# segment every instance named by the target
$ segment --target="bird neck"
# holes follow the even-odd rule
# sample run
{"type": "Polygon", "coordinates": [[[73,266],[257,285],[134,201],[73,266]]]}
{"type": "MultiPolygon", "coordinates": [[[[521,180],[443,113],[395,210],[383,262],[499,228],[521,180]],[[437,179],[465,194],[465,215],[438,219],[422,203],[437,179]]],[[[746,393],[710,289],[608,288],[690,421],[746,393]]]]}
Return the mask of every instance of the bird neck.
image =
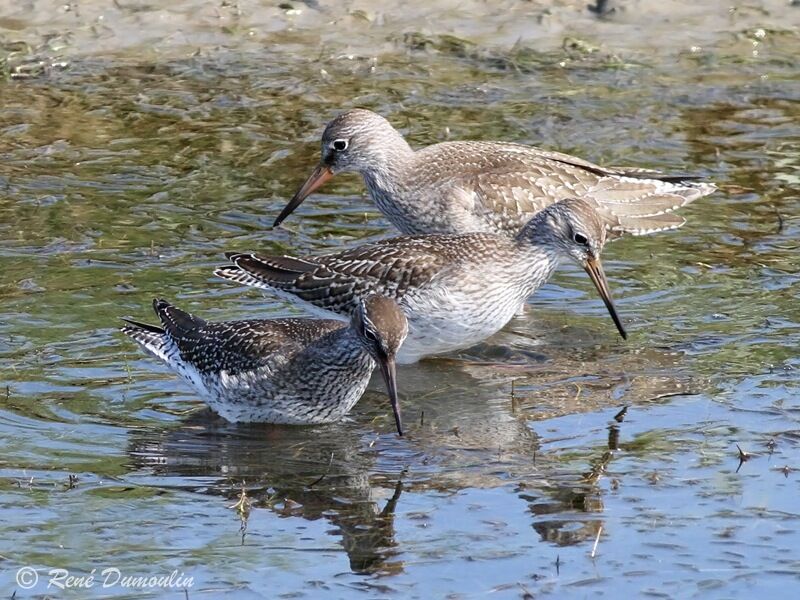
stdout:
{"type": "Polygon", "coordinates": [[[531,292],[545,283],[551,276],[561,261],[562,253],[544,217],[540,217],[541,213],[531,220],[517,235],[514,241],[519,259],[530,265],[529,275],[532,288],[531,292]]]}
{"type": "Polygon", "coordinates": [[[368,353],[359,340],[356,332],[352,326],[348,324],[318,339],[313,345],[313,350],[314,354],[320,357],[320,361],[334,367],[339,367],[350,363],[356,358],[363,354],[368,356],[368,353]]]}
{"type": "Polygon", "coordinates": [[[346,325],[320,338],[312,345],[306,349],[303,363],[305,367],[299,377],[304,380],[314,380],[325,386],[334,386],[339,385],[341,381],[348,381],[369,375],[375,367],[375,362],[359,340],[358,335],[351,325],[346,325]]]}
{"type": "Polygon", "coordinates": [[[383,198],[396,197],[403,186],[403,181],[408,170],[414,159],[415,152],[398,132],[392,130],[392,134],[388,139],[384,138],[381,142],[373,145],[370,158],[365,167],[361,169],[361,173],[372,196],[377,201],[383,198]]]}
{"type": "Polygon", "coordinates": [[[307,394],[313,399],[313,403],[322,405],[339,404],[349,398],[353,402],[343,408],[347,411],[362,393],[376,364],[357,339],[355,331],[349,326],[344,326],[321,337],[303,351],[302,356],[295,357],[293,362],[301,368],[292,369],[291,384],[296,392],[307,394]],[[360,389],[357,394],[352,395],[351,391],[360,389]],[[325,394],[320,394],[320,390],[324,390],[325,394]]]}

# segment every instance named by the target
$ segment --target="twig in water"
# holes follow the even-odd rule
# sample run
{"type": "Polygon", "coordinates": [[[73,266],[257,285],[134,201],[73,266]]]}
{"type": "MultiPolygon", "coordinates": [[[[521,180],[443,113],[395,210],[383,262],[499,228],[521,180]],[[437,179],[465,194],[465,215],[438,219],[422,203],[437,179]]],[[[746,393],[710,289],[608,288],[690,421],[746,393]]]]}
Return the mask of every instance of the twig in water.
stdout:
{"type": "Polygon", "coordinates": [[[773,209],[775,213],[778,220],[778,226],[775,233],[778,234],[782,233],[784,228],[784,221],[782,216],[776,205],[773,205],[773,209]]]}
{"type": "Polygon", "coordinates": [[[238,501],[233,505],[229,506],[230,509],[234,509],[238,512],[243,521],[246,521],[252,502],[247,496],[245,482],[243,481],[238,501]]]}
{"type": "Polygon", "coordinates": [[[325,472],[318,478],[306,486],[309,488],[311,488],[322,481],[326,477],[330,470],[334,456],[334,452],[331,452],[328,465],[325,472]]]}
{"type": "Polygon", "coordinates": [[[766,444],[769,451],[769,453],[771,456],[774,452],[776,446],[776,442],[774,438],[771,438],[766,444]]]}
{"type": "Polygon", "coordinates": [[[744,451],[741,448],[737,443],[736,445],[738,452],[739,464],[735,472],[738,473],[742,465],[751,458],[751,454],[744,451]]]}
{"type": "Polygon", "coordinates": [[[402,476],[406,473],[402,472],[396,484],[392,497],[387,502],[384,508],[380,513],[380,517],[385,518],[391,517],[393,516],[399,499],[403,490],[402,476]]]}
{"type": "Polygon", "coordinates": [[[628,410],[628,406],[626,405],[614,416],[614,420],[620,423],[623,422],[624,419],[628,410]]]}
{"type": "Polygon", "coordinates": [[[247,496],[245,481],[242,481],[242,486],[239,498],[235,504],[228,507],[237,511],[239,515],[240,521],[241,544],[244,546],[250,510],[252,502],[247,496]]]}
{"type": "Polygon", "coordinates": [[[591,558],[594,559],[596,555],[596,551],[598,546],[600,537],[603,530],[603,526],[601,524],[600,526],[597,533],[597,534],[593,547],[591,554],[591,558]]]}
{"type": "Polygon", "coordinates": [[[608,446],[609,450],[614,451],[619,450],[619,444],[620,430],[619,426],[614,424],[610,424],[608,428],[608,446]]]}
{"type": "Polygon", "coordinates": [[[743,463],[751,458],[751,454],[742,450],[740,446],[737,443],[736,446],[738,450],[739,456],[739,458],[743,463]]]}

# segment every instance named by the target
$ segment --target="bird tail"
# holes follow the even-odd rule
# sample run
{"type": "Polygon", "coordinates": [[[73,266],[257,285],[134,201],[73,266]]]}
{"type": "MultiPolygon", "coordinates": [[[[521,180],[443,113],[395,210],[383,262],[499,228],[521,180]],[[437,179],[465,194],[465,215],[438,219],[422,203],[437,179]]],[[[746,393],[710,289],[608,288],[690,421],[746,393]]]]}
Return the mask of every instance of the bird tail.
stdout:
{"type": "Polygon", "coordinates": [[[204,320],[178,308],[165,300],[157,298],[153,300],[153,309],[160,319],[163,327],[166,334],[174,339],[178,338],[183,339],[195,336],[200,328],[207,324],[204,320]]]}
{"type": "Polygon", "coordinates": [[[214,270],[214,275],[232,282],[249,287],[268,290],[274,289],[273,286],[260,280],[246,271],[234,265],[228,265],[219,267],[214,270]]]}
{"type": "Polygon", "coordinates": [[[121,328],[121,332],[135,341],[145,350],[150,354],[169,363],[168,349],[171,345],[171,341],[163,328],[144,323],[132,319],[122,318],[128,324],[121,328]]]}
{"type": "Polygon", "coordinates": [[[287,256],[262,256],[244,253],[227,253],[226,255],[233,264],[219,267],[214,272],[217,276],[246,286],[264,289],[281,289],[285,286],[293,284],[303,274],[319,268],[319,266],[311,262],[287,256]]]}
{"type": "Polygon", "coordinates": [[[173,356],[177,350],[176,340],[184,340],[197,334],[199,328],[205,325],[205,321],[179,309],[165,300],[157,298],[153,300],[153,309],[161,321],[161,327],[126,318],[121,319],[128,324],[120,330],[138,343],[150,354],[171,364],[173,356]]]}
{"type": "Polygon", "coordinates": [[[644,217],[607,218],[609,225],[609,238],[614,239],[626,234],[637,236],[651,234],[680,228],[685,224],[686,220],[682,217],[676,214],[666,213],[666,214],[644,217]]]}
{"type": "Polygon", "coordinates": [[[685,219],[674,214],[675,211],[717,190],[716,185],[706,182],[694,181],[693,178],[681,176],[664,176],[643,170],[624,171],[622,178],[608,178],[601,181],[588,193],[596,198],[600,211],[609,220],[611,231],[636,235],[641,235],[679,228],[685,223],[685,219]],[[642,186],[645,179],[650,185],[649,193],[642,195],[642,186]]]}

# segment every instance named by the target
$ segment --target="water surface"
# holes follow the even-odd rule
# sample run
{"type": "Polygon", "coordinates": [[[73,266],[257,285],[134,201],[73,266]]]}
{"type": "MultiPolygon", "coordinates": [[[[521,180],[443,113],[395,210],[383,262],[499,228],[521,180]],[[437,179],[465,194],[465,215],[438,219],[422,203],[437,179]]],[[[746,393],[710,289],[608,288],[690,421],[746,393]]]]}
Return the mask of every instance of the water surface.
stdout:
{"type": "MultiPolygon", "coordinates": [[[[49,3],[34,1],[1,15],[0,199],[0,589],[19,598],[47,594],[45,572],[58,566],[80,576],[112,566],[134,576],[178,572],[194,578],[189,597],[531,597],[643,596],[732,598],[784,592],[800,583],[798,346],[797,265],[800,151],[800,8],[768,0],[731,10],[725,4],[629,2],[601,16],[580,2],[429,2],[418,10],[379,3],[292,2],[268,7],[243,2],[214,5],[185,0],[165,9],[130,4],[74,3],[53,15],[49,3]],[[297,428],[226,424],[206,414],[196,395],[117,332],[121,315],[150,320],[150,299],[160,295],[208,319],[293,315],[297,309],[211,277],[225,250],[304,253],[328,251],[392,234],[354,177],[341,176],[310,200],[278,231],[267,227],[316,162],[321,126],[338,111],[351,106],[369,107],[388,117],[418,146],[448,139],[501,139],[536,144],[611,165],[634,165],[709,176],[723,189],[683,211],[690,222],[676,233],[617,241],[605,250],[606,269],[631,338],[621,342],[584,273],[567,266],[531,300],[526,313],[480,347],[399,370],[407,436],[398,439],[379,380],[345,422],[328,426],[297,428]],[[43,580],[28,592],[14,578],[22,565],[39,569],[43,580]],[[251,505],[246,520],[234,507],[244,487],[251,505]],[[740,465],[738,446],[751,458],[740,465]]],[[[184,597],[183,590],[100,588],[50,592],[55,597],[184,597]]]]}

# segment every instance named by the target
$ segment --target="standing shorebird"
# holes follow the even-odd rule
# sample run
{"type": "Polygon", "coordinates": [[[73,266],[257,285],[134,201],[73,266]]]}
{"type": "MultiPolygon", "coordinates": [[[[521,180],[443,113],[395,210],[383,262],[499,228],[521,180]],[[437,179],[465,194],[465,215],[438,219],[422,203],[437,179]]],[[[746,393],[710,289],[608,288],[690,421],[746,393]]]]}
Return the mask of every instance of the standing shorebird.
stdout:
{"type": "Polygon", "coordinates": [[[671,212],[716,190],[713,184],[694,181],[694,177],[670,176],[646,169],[605,168],[573,156],[513,143],[476,141],[443,142],[414,151],[396,129],[380,115],[364,109],[352,109],[340,115],[328,124],[322,137],[321,162],[276,219],[274,225],[279,225],[311,194],[338,172],[357,172],[363,176],[371,197],[388,220],[404,234],[457,234],[473,232],[501,232],[514,237],[531,217],[549,205],[568,197],[584,198],[601,214],[612,232],[639,235],[680,227],[686,221],[671,212]]]}
{"type": "Polygon", "coordinates": [[[397,394],[395,358],[408,332],[408,323],[403,313],[393,300],[375,294],[362,296],[355,305],[349,325],[337,320],[296,319],[250,320],[210,323],[183,311],[162,300],[154,299],[153,307],[161,322],[160,327],[125,319],[129,324],[121,329],[149,353],[165,362],[200,393],[215,412],[231,422],[262,422],[303,425],[333,422],[341,419],[358,401],[367,387],[373,368],[378,364],[386,384],[398,431],[402,435],[401,417],[397,394]]]}
{"type": "Polygon", "coordinates": [[[532,218],[514,239],[495,233],[481,233],[398,237],[323,256],[300,258],[231,253],[227,255],[234,264],[216,269],[217,276],[246,285],[270,290],[295,301],[299,300],[329,313],[349,315],[366,295],[376,293],[395,299],[404,311],[409,322],[409,335],[398,355],[398,363],[411,363],[423,357],[472,346],[498,331],[509,321],[526,298],[547,281],[562,258],[570,258],[582,266],[590,276],[622,336],[627,336],[613,303],[599,257],[606,240],[605,224],[593,207],[584,200],[566,199],[550,206],[532,218]]]}

